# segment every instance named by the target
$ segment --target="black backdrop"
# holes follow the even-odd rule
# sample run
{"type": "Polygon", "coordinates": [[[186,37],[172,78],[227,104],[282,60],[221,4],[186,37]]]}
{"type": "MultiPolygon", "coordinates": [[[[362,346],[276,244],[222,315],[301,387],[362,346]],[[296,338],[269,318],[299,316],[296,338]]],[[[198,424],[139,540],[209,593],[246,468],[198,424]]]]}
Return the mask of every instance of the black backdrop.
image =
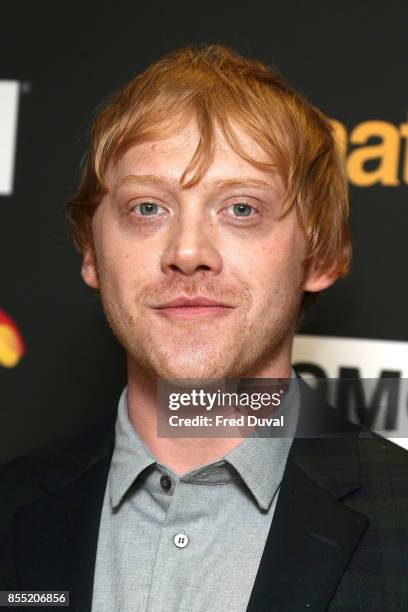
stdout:
{"type": "MultiPolygon", "coordinates": [[[[97,298],[83,285],[79,275],[80,258],[71,245],[65,218],[64,201],[75,190],[79,161],[86,147],[87,129],[94,109],[106,96],[163,53],[190,43],[220,42],[278,67],[289,81],[332,118],[342,122],[350,135],[355,127],[367,121],[385,122],[396,133],[407,120],[407,40],[408,6],[406,2],[380,1],[341,3],[316,2],[186,3],[155,2],[149,9],[141,3],[99,2],[82,3],[1,3],[0,80],[19,81],[18,129],[12,194],[0,196],[0,307],[17,323],[28,351],[15,368],[0,367],[0,462],[63,432],[80,430],[114,405],[125,379],[124,357],[104,322],[97,298]]],[[[408,341],[408,295],[406,273],[407,227],[408,133],[398,139],[394,186],[379,179],[367,187],[351,181],[351,195],[354,260],[352,274],[323,296],[301,333],[318,335],[408,341]]],[[[367,163],[362,171],[373,172],[384,163],[393,163],[389,142],[385,161],[380,156],[367,163]]],[[[367,144],[380,145],[382,139],[374,136],[367,144]]]]}

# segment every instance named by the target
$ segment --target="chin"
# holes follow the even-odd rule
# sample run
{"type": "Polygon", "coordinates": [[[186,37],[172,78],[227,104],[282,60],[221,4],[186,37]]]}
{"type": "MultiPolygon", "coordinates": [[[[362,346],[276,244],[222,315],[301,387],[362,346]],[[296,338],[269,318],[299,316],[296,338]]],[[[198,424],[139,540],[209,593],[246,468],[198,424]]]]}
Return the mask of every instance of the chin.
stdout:
{"type": "Polygon", "coordinates": [[[190,384],[193,379],[200,382],[221,380],[232,377],[232,364],[230,360],[226,362],[224,353],[222,356],[214,351],[194,351],[182,352],[174,350],[175,351],[157,352],[146,359],[140,365],[158,379],[168,380],[174,382],[176,379],[180,385],[183,380],[188,380],[190,384]]]}
{"type": "Polygon", "coordinates": [[[195,365],[186,363],[188,364],[173,365],[172,367],[162,368],[157,368],[157,377],[162,379],[175,381],[177,380],[180,385],[184,379],[187,385],[192,383],[192,381],[201,381],[203,384],[206,380],[209,381],[222,380],[229,377],[227,369],[223,368],[214,368],[214,365],[210,364],[206,365],[206,364],[195,365]]]}

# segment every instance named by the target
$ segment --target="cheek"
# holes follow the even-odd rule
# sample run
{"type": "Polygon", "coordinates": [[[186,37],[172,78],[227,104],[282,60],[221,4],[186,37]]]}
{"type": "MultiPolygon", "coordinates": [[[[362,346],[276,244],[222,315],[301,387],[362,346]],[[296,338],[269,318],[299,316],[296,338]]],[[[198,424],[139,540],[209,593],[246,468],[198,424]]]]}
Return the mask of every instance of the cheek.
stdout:
{"type": "Polygon", "coordinates": [[[246,279],[250,285],[272,285],[286,278],[297,278],[301,276],[302,264],[302,245],[296,235],[288,236],[284,241],[281,236],[275,234],[267,240],[255,240],[250,243],[230,245],[231,247],[224,250],[224,261],[229,263],[226,267],[242,279],[246,279]]]}
{"type": "Polygon", "coordinates": [[[94,240],[99,277],[101,288],[101,292],[107,295],[116,294],[120,292],[119,290],[124,288],[126,277],[129,272],[132,268],[130,264],[130,250],[124,249],[121,242],[116,239],[112,231],[100,231],[94,234],[94,240]]]}
{"type": "Polygon", "coordinates": [[[122,274],[126,268],[131,256],[132,251],[130,242],[126,241],[118,230],[115,219],[110,219],[108,214],[101,214],[99,219],[96,219],[94,234],[95,238],[95,245],[101,273],[112,274],[112,277],[122,274]]]}
{"type": "Polygon", "coordinates": [[[231,273],[240,284],[246,286],[252,296],[253,308],[264,316],[269,312],[275,312],[292,304],[296,305],[302,294],[302,286],[304,277],[303,262],[303,244],[302,239],[296,231],[285,233],[282,228],[282,232],[276,232],[266,240],[259,240],[245,246],[246,248],[236,248],[230,251],[228,257],[227,273],[231,273]]]}
{"type": "Polygon", "coordinates": [[[112,235],[106,235],[100,245],[101,249],[100,274],[101,288],[112,303],[122,304],[122,308],[126,310],[133,309],[135,303],[145,287],[157,279],[158,257],[152,250],[147,249],[145,243],[138,243],[137,239],[129,242],[118,236],[112,235]]]}

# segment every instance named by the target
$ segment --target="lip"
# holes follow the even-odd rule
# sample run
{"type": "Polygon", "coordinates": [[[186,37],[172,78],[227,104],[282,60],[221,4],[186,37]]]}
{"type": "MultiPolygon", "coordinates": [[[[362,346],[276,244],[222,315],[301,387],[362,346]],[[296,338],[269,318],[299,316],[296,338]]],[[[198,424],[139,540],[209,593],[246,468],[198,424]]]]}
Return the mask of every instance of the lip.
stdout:
{"type": "Polygon", "coordinates": [[[206,316],[222,316],[231,313],[235,307],[219,301],[203,297],[197,296],[192,298],[185,296],[181,296],[174,299],[154,307],[158,314],[176,318],[192,318],[206,316]]]}
{"type": "Polygon", "coordinates": [[[179,297],[164,303],[156,307],[160,309],[166,308],[187,307],[226,307],[231,308],[233,307],[222,302],[199,296],[192,298],[185,296],[181,296],[179,297]]]}

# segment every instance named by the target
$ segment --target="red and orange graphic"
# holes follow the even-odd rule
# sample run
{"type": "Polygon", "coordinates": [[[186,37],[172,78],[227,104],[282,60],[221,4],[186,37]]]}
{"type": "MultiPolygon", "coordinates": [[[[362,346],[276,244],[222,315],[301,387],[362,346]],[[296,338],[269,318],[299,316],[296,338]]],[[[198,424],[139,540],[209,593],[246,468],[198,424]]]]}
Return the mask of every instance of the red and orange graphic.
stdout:
{"type": "Polygon", "coordinates": [[[26,350],[22,336],[17,326],[11,318],[5,311],[0,309],[0,365],[9,368],[15,367],[26,352],[26,350]]]}

